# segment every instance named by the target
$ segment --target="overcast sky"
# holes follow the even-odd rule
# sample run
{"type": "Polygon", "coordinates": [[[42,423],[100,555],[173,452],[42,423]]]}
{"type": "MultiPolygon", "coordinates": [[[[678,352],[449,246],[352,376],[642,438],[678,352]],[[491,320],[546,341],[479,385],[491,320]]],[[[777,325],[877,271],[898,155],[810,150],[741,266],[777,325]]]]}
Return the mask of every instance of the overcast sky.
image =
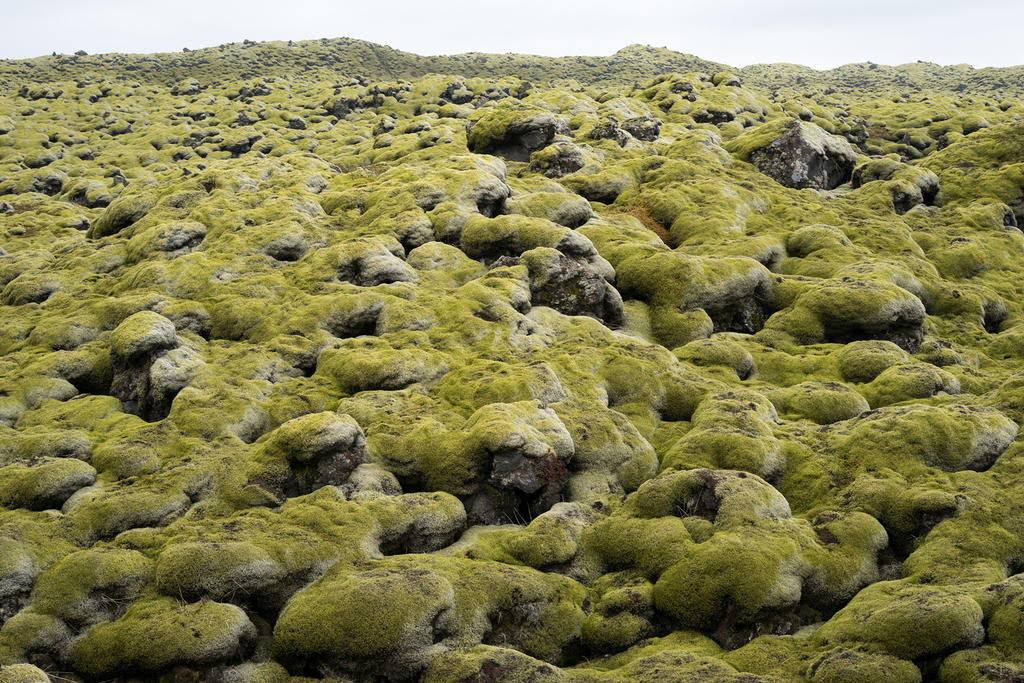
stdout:
{"type": "Polygon", "coordinates": [[[794,62],[822,69],[860,60],[894,64],[923,60],[947,64],[968,63],[978,67],[1024,64],[1024,0],[857,0],[853,1],[689,0],[503,0],[289,0],[270,2],[255,0],[49,0],[45,2],[2,0],[0,58],[25,58],[59,52],[166,52],[246,40],[295,40],[345,36],[373,41],[418,54],[447,54],[471,51],[531,53],[549,55],[607,55],[632,42],[661,46],[736,66],[762,62],[794,62]]]}

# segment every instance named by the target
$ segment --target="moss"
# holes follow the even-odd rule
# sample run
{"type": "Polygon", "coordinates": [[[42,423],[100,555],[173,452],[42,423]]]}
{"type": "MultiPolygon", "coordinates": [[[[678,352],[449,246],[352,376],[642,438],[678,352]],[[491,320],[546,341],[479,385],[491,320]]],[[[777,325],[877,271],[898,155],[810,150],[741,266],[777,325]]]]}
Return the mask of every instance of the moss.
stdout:
{"type": "Polygon", "coordinates": [[[222,669],[221,676],[226,683],[243,683],[247,682],[258,683],[284,683],[296,680],[289,676],[287,670],[279,664],[272,662],[247,663],[222,669]]]}
{"type": "Polygon", "coordinates": [[[30,664],[12,664],[3,667],[1,673],[5,683],[48,683],[51,679],[44,671],[30,664]]]}
{"type": "Polygon", "coordinates": [[[978,648],[961,650],[946,657],[939,670],[939,679],[945,683],[956,683],[981,680],[1005,680],[1020,676],[1024,668],[1017,658],[1008,658],[991,645],[978,648]]]}
{"type": "Polygon", "coordinates": [[[873,407],[888,405],[914,399],[925,399],[935,395],[953,395],[961,393],[960,383],[952,374],[932,365],[912,363],[898,363],[884,370],[862,390],[873,407]]]}
{"type": "Polygon", "coordinates": [[[744,676],[726,663],[712,657],[699,655],[685,650],[667,649],[634,659],[614,672],[613,677],[622,677],[628,680],[663,681],[672,680],[692,682],[707,680],[736,681],[743,680],[744,676]]]}
{"type": "Polygon", "coordinates": [[[40,577],[33,592],[31,610],[58,616],[71,623],[86,625],[105,620],[138,597],[152,576],[152,563],[141,553],[129,550],[91,549],[70,554],[63,558],[40,577]]]}
{"type": "Polygon", "coordinates": [[[506,200],[504,208],[508,213],[537,218],[542,218],[563,226],[571,228],[576,228],[584,224],[595,215],[588,201],[577,195],[563,191],[555,192],[538,191],[526,195],[514,196],[506,200]]]}
{"type": "Polygon", "coordinates": [[[912,467],[916,463],[953,471],[963,469],[986,469],[1006,450],[1017,434],[1017,425],[997,412],[987,409],[953,404],[945,407],[920,406],[888,409],[867,414],[849,424],[849,431],[840,438],[837,445],[844,454],[881,467],[912,467]]]}
{"type": "Polygon", "coordinates": [[[583,627],[583,639],[588,646],[598,651],[620,651],[648,637],[653,631],[651,620],[654,614],[653,585],[647,580],[633,572],[619,572],[603,576],[590,587],[596,598],[594,613],[589,616],[583,627]]]}
{"type": "Polygon", "coordinates": [[[569,238],[573,240],[570,247],[560,247],[568,252],[575,250],[572,255],[583,254],[593,251],[593,247],[586,248],[590,241],[578,235],[574,236],[567,228],[558,225],[546,218],[533,218],[517,215],[507,215],[489,219],[482,216],[471,217],[466,223],[461,236],[460,247],[470,258],[483,259],[494,259],[502,255],[517,256],[530,249],[543,246],[548,247],[559,248],[563,239],[569,238]]]}
{"type": "Polygon", "coordinates": [[[152,209],[156,202],[154,198],[146,194],[135,194],[131,195],[120,196],[108,206],[100,217],[89,229],[87,234],[91,238],[101,238],[116,234],[139,221],[152,209]]]}
{"type": "Polygon", "coordinates": [[[611,569],[635,568],[646,576],[655,578],[687,554],[693,545],[686,527],[678,517],[663,517],[651,519],[612,518],[596,524],[585,532],[583,540],[587,548],[600,555],[611,569]]]}
{"type": "Polygon", "coordinates": [[[160,525],[182,514],[192,503],[184,492],[168,487],[162,491],[145,488],[133,489],[130,483],[107,492],[102,488],[93,487],[82,489],[66,503],[64,509],[68,524],[73,531],[74,536],[83,542],[90,543],[98,539],[112,538],[122,531],[138,527],[160,525]]]}
{"type": "Polygon", "coordinates": [[[580,550],[580,537],[594,513],[586,507],[569,503],[561,503],[531,521],[522,532],[508,540],[507,545],[509,552],[522,562],[530,566],[541,568],[548,565],[563,564],[572,559],[580,550]]]}
{"type": "Polygon", "coordinates": [[[716,339],[696,340],[673,350],[677,358],[701,366],[713,366],[720,365],[729,368],[742,380],[750,378],[756,371],[755,364],[749,352],[739,345],[727,339],[715,338],[716,339]]]}
{"type": "Polygon", "coordinates": [[[544,146],[551,141],[560,122],[551,113],[535,110],[525,110],[502,107],[484,108],[482,115],[475,117],[467,134],[467,145],[470,150],[479,153],[496,153],[517,161],[527,161],[531,152],[544,146]]]}
{"type": "Polygon", "coordinates": [[[859,393],[844,385],[833,382],[818,382],[808,381],[774,392],[770,396],[779,413],[783,415],[793,415],[820,424],[830,424],[855,417],[869,409],[868,401],[859,393]]]}
{"type": "Polygon", "coordinates": [[[1003,650],[1009,652],[1018,652],[1024,649],[1024,642],[1021,637],[1024,620],[1024,593],[1020,591],[1019,581],[1011,580],[989,587],[988,592],[994,596],[994,605],[985,611],[988,621],[986,628],[988,641],[1003,650]]]}
{"type": "Polygon", "coordinates": [[[884,652],[901,659],[912,660],[925,655],[943,653],[980,644],[984,636],[981,607],[972,599],[953,590],[889,582],[881,582],[866,589],[857,595],[852,602],[813,634],[814,641],[823,645],[855,641],[870,643],[884,652]]]}
{"type": "Polygon", "coordinates": [[[492,403],[511,400],[516,401],[537,400],[545,404],[556,403],[566,398],[566,392],[551,364],[540,362],[523,368],[508,363],[486,360],[465,365],[446,374],[438,384],[438,394],[452,405],[471,412],[492,403]]]}
{"type": "Polygon", "coordinates": [[[111,333],[111,352],[126,360],[134,360],[143,355],[174,347],[178,344],[173,323],[160,315],[149,311],[142,311],[129,317],[111,333]]]}
{"type": "Polygon", "coordinates": [[[844,379],[851,382],[862,383],[870,382],[887,369],[899,363],[908,359],[907,354],[894,343],[882,340],[852,341],[837,352],[838,367],[844,379]]]}
{"type": "Polygon", "coordinates": [[[401,389],[415,383],[439,378],[448,369],[442,354],[427,354],[405,349],[391,349],[382,344],[365,343],[362,349],[354,345],[348,349],[326,350],[321,354],[317,364],[317,372],[330,378],[344,392],[353,393],[370,389],[401,389]]]}
{"type": "Polygon", "coordinates": [[[529,655],[542,659],[559,658],[562,646],[579,636],[583,615],[579,607],[583,594],[567,580],[558,581],[535,572],[488,563],[471,564],[464,560],[420,557],[412,563],[398,559],[358,573],[339,567],[291,599],[275,626],[275,646],[280,657],[325,660],[345,669],[370,666],[378,672],[423,670],[437,642],[451,637],[457,641],[478,629],[490,628],[490,641],[512,645],[529,655]],[[500,622],[487,627],[485,615],[504,615],[500,622]],[[337,606],[326,613],[319,608],[325,601],[337,606]],[[387,606],[386,610],[366,610],[370,603],[387,606]],[[325,613],[331,615],[329,624],[323,622],[325,613]]]}
{"type": "Polygon", "coordinates": [[[156,568],[156,584],[165,594],[193,599],[201,597],[229,601],[242,598],[279,581],[284,575],[284,570],[265,549],[245,542],[229,542],[225,543],[188,543],[174,544],[161,553],[156,568]]]}
{"type": "Polygon", "coordinates": [[[769,478],[777,476],[784,467],[778,440],[773,436],[770,424],[777,418],[774,407],[758,394],[741,390],[714,395],[700,404],[691,419],[693,428],[666,452],[662,460],[662,468],[688,469],[702,467],[717,469],[738,469],[769,478]]]}
{"type": "Polygon", "coordinates": [[[886,339],[909,351],[916,351],[922,338],[920,328],[925,316],[924,306],[916,296],[894,285],[867,280],[829,281],[806,291],[798,297],[792,308],[775,315],[765,323],[765,331],[777,331],[787,333],[798,343],[805,344],[854,341],[860,339],[886,339]]]}
{"type": "Polygon", "coordinates": [[[0,235],[0,440],[0,659],[71,669],[70,677],[216,677],[224,680],[512,676],[578,680],[798,680],[859,675],[915,678],[911,663],[883,650],[890,639],[857,626],[898,606],[908,629],[946,628],[934,613],[960,614],[959,597],[979,601],[988,642],[969,638],[913,660],[924,678],[970,679],[1013,672],[1019,654],[1013,574],[1021,561],[1017,428],[1024,406],[1020,384],[1022,195],[1019,69],[860,64],[821,73],[786,64],[737,69],[637,45],[608,58],[419,57],[351,40],[232,45],[169,56],[60,55],[0,64],[0,80],[19,85],[0,95],[0,235]],[[786,188],[741,159],[794,122],[860,147],[851,186],[816,192],[786,188]],[[168,632],[181,600],[230,617],[245,609],[262,637],[232,653],[166,658],[139,634],[168,632]],[[623,327],[553,310],[536,285],[557,281],[562,269],[582,268],[623,296],[623,327]],[[296,626],[296,647],[377,623],[389,644],[343,640],[311,656],[278,653],[281,620],[296,626]],[[874,584],[897,577],[952,599],[871,598],[874,584]],[[351,611],[377,595],[378,572],[390,572],[402,598],[393,611],[351,611]],[[417,579],[452,592],[444,610],[423,617],[417,579]],[[75,666],[72,649],[95,638],[113,654],[86,658],[95,675],[75,666]],[[160,390],[161,411],[138,411],[143,379],[160,390]],[[814,633],[841,625],[843,643],[822,643],[814,633]],[[858,620],[835,610],[871,597],[858,620]]]}
{"type": "Polygon", "coordinates": [[[15,463],[0,469],[0,503],[9,508],[23,507],[33,509],[59,508],[67,498],[79,489],[90,485],[95,481],[96,471],[87,463],[73,459],[51,459],[47,458],[27,466],[15,463]]]}
{"type": "Polygon", "coordinates": [[[130,606],[124,616],[114,622],[95,626],[73,645],[70,652],[75,668],[89,675],[98,677],[122,675],[133,671],[156,672],[179,665],[204,666],[227,660],[244,648],[255,636],[255,628],[239,607],[215,602],[202,602],[183,605],[170,598],[141,600],[130,606]]]}
{"type": "Polygon", "coordinates": [[[470,680],[498,671],[503,679],[510,681],[535,681],[539,683],[556,683],[570,679],[568,675],[552,665],[534,659],[512,649],[485,645],[481,645],[469,650],[442,653],[434,660],[425,674],[424,680],[430,683],[457,680],[470,680]]]}
{"type": "Polygon", "coordinates": [[[887,681],[894,683],[918,683],[923,679],[920,670],[911,662],[881,654],[876,654],[840,647],[826,652],[809,665],[808,674],[812,681],[832,681],[839,683],[868,680],[887,681]]]}
{"type": "Polygon", "coordinates": [[[796,603],[800,597],[797,549],[780,538],[770,543],[760,542],[746,535],[718,533],[713,544],[699,544],[682,560],[663,573],[654,586],[654,597],[657,608],[669,615],[683,628],[709,629],[719,622],[729,609],[741,621],[751,620],[765,608],[785,607],[796,603]]]}

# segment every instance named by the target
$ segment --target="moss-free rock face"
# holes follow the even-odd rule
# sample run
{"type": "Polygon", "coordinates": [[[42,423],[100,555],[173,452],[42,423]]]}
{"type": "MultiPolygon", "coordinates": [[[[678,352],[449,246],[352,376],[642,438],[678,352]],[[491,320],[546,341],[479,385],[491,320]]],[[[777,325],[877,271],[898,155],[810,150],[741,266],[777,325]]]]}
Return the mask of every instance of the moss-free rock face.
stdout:
{"type": "Polygon", "coordinates": [[[632,45],[607,58],[469,55],[426,58],[348,39],[292,43],[237,43],[171,55],[60,55],[0,63],[0,664],[0,680],[38,680],[41,672],[78,680],[308,681],[977,681],[1021,678],[1024,425],[1024,232],[1024,70],[853,63],[824,73],[786,64],[734,68],[659,49],[632,45]]]}

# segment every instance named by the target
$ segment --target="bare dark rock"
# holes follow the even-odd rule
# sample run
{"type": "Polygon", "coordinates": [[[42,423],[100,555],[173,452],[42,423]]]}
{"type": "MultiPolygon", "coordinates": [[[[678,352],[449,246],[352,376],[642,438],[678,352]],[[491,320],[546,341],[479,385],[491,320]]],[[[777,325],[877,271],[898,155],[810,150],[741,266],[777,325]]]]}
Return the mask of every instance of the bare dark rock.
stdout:
{"type": "Polygon", "coordinates": [[[784,133],[763,147],[750,153],[750,161],[761,171],[786,187],[797,188],[832,189],[850,180],[857,156],[850,144],[841,138],[830,135],[818,126],[794,120],[784,133]]]}

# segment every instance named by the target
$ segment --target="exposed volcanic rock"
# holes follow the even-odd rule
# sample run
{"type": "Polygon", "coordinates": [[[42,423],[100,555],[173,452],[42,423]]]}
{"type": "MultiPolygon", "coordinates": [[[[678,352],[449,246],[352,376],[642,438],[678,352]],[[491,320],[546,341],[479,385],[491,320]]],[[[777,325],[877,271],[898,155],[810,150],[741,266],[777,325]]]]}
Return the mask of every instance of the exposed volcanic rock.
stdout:
{"type": "Polygon", "coordinates": [[[815,124],[794,120],[774,136],[772,132],[758,131],[759,141],[738,138],[736,144],[742,146],[743,153],[757,169],[787,187],[800,189],[807,188],[829,190],[849,181],[857,158],[857,153],[846,140],[829,134],[815,124]]]}

